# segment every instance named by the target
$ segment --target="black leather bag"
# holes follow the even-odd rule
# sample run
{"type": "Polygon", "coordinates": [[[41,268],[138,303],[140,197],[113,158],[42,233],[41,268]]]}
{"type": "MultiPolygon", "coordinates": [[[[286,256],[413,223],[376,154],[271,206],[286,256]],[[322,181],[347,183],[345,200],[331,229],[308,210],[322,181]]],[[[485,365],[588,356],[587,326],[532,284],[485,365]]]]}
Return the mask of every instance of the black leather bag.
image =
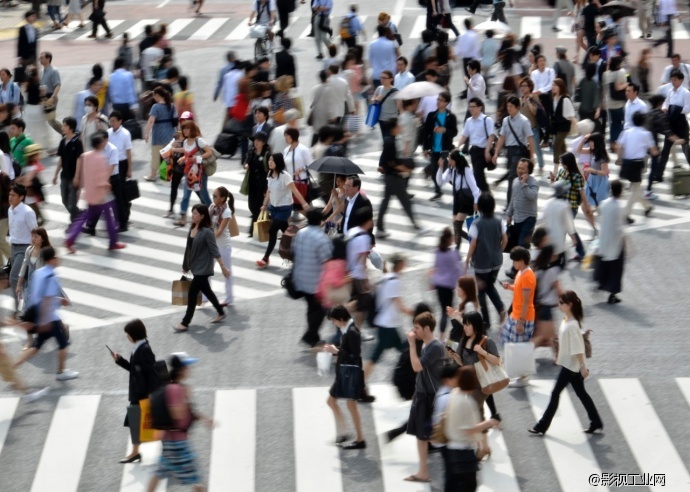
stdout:
{"type": "Polygon", "coordinates": [[[140,194],[137,180],[132,179],[130,180],[126,180],[123,184],[123,196],[126,202],[130,202],[140,197],[140,194]]]}
{"type": "Polygon", "coordinates": [[[122,124],[126,130],[128,130],[131,136],[132,141],[139,140],[143,139],[143,133],[142,128],[140,122],[136,119],[130,119],[123,122],[122,124]]]}
{"type": "Polygon", "coordinates": [[[296,289],[293,278],[293,273],[292,269],[285,275],[281,281],[281,286],[286,290],[289,297],[293,299],[299,299],[305,296],[304,294],[296,289]]]}

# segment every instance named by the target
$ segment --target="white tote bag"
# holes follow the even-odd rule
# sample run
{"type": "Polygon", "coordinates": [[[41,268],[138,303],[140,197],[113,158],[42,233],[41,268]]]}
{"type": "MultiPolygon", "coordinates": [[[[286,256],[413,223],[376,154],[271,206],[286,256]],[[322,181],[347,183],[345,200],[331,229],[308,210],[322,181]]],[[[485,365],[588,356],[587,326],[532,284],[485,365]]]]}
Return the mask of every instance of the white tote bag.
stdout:
{"type": "Polygon", "coordinates": [[[329,374],[331,365],[332,365],[333,356],[331,353],[324,351],[319,351],[316,356],[318,376],[325,376],[329,374]]]}
{"type": "Polygon", "coordinates": [[[505,370],[510,378],[517,378],[530,375],[535,373],[534,350],[534,344],[531,342],[524,342],[522,343],[505,343],[504,348],[505,370]]]}

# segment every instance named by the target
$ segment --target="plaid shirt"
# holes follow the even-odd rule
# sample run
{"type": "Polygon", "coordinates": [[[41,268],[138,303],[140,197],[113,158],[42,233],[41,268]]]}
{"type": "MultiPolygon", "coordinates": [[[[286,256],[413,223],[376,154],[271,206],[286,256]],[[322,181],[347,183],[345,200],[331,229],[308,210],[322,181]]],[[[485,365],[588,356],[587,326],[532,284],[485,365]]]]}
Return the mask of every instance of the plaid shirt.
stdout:
{"type": "Polygon", "coordinates": [[[324,232],[317,226],[308,226],[298,231],[291,244],[293,255],[294,266],[293,271],[293,279],[296,289],[304,293],[313,294],[315,293],[324,263],[330,259],[332,255],[332,242],[324,232]]]}
{"type": "Polygon", "coordinates": [[[566,169],[562,168],[558,171],[557,180],[562,180],[569,183],[571,187],[568,194],[568,199],[573,210],[577,210],[581,200],[580,191],[584,189],[585,184],[582,176],[579,172],[573,177],[566,169]]]}

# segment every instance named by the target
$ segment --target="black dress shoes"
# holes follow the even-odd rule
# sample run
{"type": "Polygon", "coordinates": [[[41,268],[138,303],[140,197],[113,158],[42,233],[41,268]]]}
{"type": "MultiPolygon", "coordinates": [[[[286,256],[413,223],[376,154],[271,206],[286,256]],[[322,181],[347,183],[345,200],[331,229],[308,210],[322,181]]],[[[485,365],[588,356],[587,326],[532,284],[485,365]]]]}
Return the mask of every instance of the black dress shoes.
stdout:
{"type": "Polygon", "coordinates": [[[124,458],[120,460],[119,461],[120,464],[127,464],[135,462],[141,462],[141,457],[140,453],[128,458],[124,458]]]}
{"type": "Polygon", "coordinates": [[[592,434],[603,431],[604,426],[602,425],[604,424],[590,424],[589,428],[584,430],[584,433],[588,434],[592,434]]]}
{"type": "Polygon", "coordinates": [[[362,441],[354,441],[348,444],[342,446],[342,449],[346,450],[350,450],[365,449],[366,447],[366,443],[363,439],[362,441]]]}

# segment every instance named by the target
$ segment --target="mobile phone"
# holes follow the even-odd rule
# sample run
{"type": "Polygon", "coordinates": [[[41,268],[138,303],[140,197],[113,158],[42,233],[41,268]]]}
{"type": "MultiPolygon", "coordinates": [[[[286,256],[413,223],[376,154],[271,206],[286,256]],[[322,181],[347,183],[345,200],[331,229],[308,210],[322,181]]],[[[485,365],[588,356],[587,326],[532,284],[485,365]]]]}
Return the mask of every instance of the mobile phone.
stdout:
{"type": "Polygon", "coordinates": [[[112,356],[113,354],[114,356],[114,353],[110,347],[107,344],[105,345],[107,349],[108,349],[112,356]]]}

